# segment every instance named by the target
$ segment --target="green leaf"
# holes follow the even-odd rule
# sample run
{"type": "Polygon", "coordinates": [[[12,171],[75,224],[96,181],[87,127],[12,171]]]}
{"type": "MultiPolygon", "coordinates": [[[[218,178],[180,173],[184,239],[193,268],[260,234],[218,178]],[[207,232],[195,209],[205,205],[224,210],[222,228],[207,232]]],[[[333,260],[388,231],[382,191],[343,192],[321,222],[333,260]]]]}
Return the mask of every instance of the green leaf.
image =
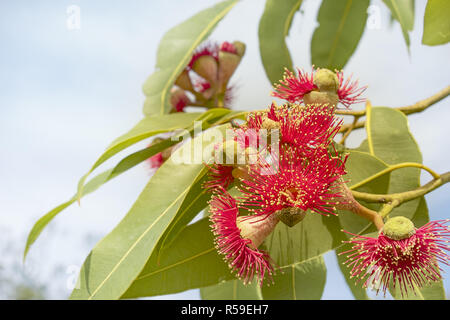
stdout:
{"type": "Polygon", "coordinates": [[[370,0],[324,0],[321,5],[317,18],[319,25],[315,30],[311,42],[311,60],[313,65],[330,69],[342,69],[348,61],[354,52],[360,40],[365,28],[366,22],[368,16],[367,11],[370,0]]]}
{"type": "MultiPolygon", "coordinates": [[[[409,162],[422,163],[422,156],[415,140],[409,130],[408,121],[407,117],[400,111],[386,107],[372,107],[367,109],[366,131],[369,151],[372,155],[376,156],[389,165],[392,165],[404,162],[409,162]]],[[[391,179],[388,193],[402,192],[414,189],[420,186],[420,168],[405,168],[393,171],[391,174],[391,179]]],[[[405,203],[393,210],[391,215],[402,215],[411,219],[417,209],[420,199],[416,199],[405,203]]]]}
{"type": "MultiPolygon", "coordinates": [[[[344,255],[340,255],[335,251],[338,262],[339,267],[349,288],[351,291],[355,299],[360,300],[369,300],[367,293],[365,288],[363,288],[361,283],[357,284],[355,282],[355,278],[350,278],[350,270],[344,263],[348,258],[344,255]]],[[[347,243],[339,248],[339,252],[344,252],[351,249],[352,245],[347,243]]]]}
{"type": "Polygon", "coordinates": [[[157,60],[154,73],[145,81],[143,88],[144,92],[147,97],[144,106],[144,113],[147,115],[161,115],[170,111],[170,90],[176,79],[190,61],[192,53],[201,42],[206,39],[219,22],[231,9],[237,2],[237,0],[228,0],[219,3],[198,13],[192,17],[171,29],[164,35],[158,47],[157,60]]]}
{"type": "Polygon", "coordinates": [[[216,285],[202,288],[200,288],[200,292],[202,300],[262,300],[259,284],[255,281],[245,286],[241,280],[236,279],[220,283],[216,285]]]}
{"type": "Polygon", "coordinates": [[[200,113],[175,113],[173,114],[149,117],[142,120],[127,133],[116,139],[98,159],[91,168],[80,180],[78,184],[77,199],[80,200],[83,192],[84,184],[88,176],[99,166],[114,155],[128,147],[138,142],[157,134],[173,131],[177,129],[186,128],[190,126],[195,120],[203,115],[200,113]]]}
{"type": "MultiPolygon", "coordinates": [[[[264,244],[270,255],[280,267],[296,263],[317,257],[328,251],[333,250],[341,245],[343,240],[346,240],[346,235],[340,230],[343,229],[357,233],[361,232],[367,228],[368,224],[367,220],[346,211],[341,211],[338,216],[325,216],[315,213],[308,212],[303,221],[292,228],[280,223],[266,240],[264,244]]],[[[377,173],[386,168],[386,165],[376,158],[366,153],[351,150],[346,166],[348,173],[345,177],[350,187],[363,180],[377,173]]],[[[384,175],[357,189],[375,193],[382,193],[387,191],[389,180],[389,175],[384,175]]]]}
{"type": "Polygon", "coordinates": [[[413,31],[414,23],[414,0],[382,0],[390,10],[393,18],[399,22],[401,27],[403,36],[407,45],[409,51],[410,42],[409,31],[413,31]]]}
{"type": "Polygon", "coordinates": [[[217,252],[214,243],[213,234],[210,228],[210,223],[208,218],[204,218],[199,221],[182,229],[178,236],[163,250],[158,262],[157,254],[153,254],[142,271],[123,296],[121,298],[132,298],[159,295],[180,292],[186,290],[203,286],[209,286],[230,279],[234,278],[229,269],[217,252]]]}
{"type": "MultiPolygon", "coordinates": [[[[84,263],[80,273],[80,286],[73,291],[71,298],[76,299],[116,299],[122,296],[144,267],[157,244],[168,227],[175,217],[193,183],[199,179],[205,172],[203,163],[176,163],[175,159],[185,154],[191,154],[196,145],[204,139],[202,134],[184,145],[173,154],[159,169],[152,178],[128,213],[115,229],[99,242],[93,249],[84,263]]],[[[210,144],[210,141],[203,141],[205,146],[210,144]]]]}
{"type": "Polygon", "coordinates": [[[447,0],[428,0],[427,5],[425,10],[424,21],[424,27],[422,41],[423,44],[431,46],[444,44],[450,42],[450,2],[447,0]]]}
{"type": "MultiPolygon", "coordinates": [[[[422,163],[422,156],[417,143],[409,130],[408,119],[402,112],[388,107],[369,107],[367,110],[366,130],[368,139],[364,146],[373,155],[378,157],[390,165],[405,162],[411,162],[422,163]]],[[[405,168],[391,172],[391,176],[388,193],[402,192],[415,189],[420,186],[420,169],[414,168],[405,168]]],[[[389,215],[394,216],[401,215],[410,218],[415,224],[417,228],[429,221],[428,210],[425,199],[422,197],[414,200],[409,201],[394,209],[389,215]]],[[[408,298],[433,299],[445,299],[444,291],[442,282],[438,282],[429,287],[419,290],[417,296],[408,295],[408,298]]],[[[391,294],[396,298],[402,298],[397,292],[391,291],[391,294]]]]}
{"type": "Polygon", "coordinates": [[[318,257],[288,266],[282,269],[282,272],[274,276],[274,285],[268,286],[264,286],[261,290],[264,299],[273,300],[317,300],[321,299],[325,285],[326,279],[326,266],[322,256],[318,256],[318,257]]]}
{"type": "Polygon", "coordinates": [[[285,39],[288,35],[295,12],[299,10],[302,0],[288,0],[282,1],[270,0],[266,0],[265,10],[260,20],[258,32],[259,40],[260,53],[263,65],[267,76],[272,83],[279,81],[283,77],[283,73],[285,68],[292,70],[292,60],[285,39]]]}
{"type": "MultiPolygon", "coordinates": [[[[112,169],[110,169],[96,176],[83,187],[82,193],[80,198],[96,190],[102,185],[107,182],[159,152],[178,143],[178,141],[170,139],[167,139],[159,143],[153,144],[146,148],[133,153],[123,159],[112,169]]],[[[77,201],[77,193],[69,201],[65,202],[48,212],[36,222],[29,234],[24,252],[24,260],[30,248],[30,247],[37,239],[43,230],[53,219],[57,215],[70,205],[77,201]]],[[[221,108],[213,108],[200,115],[196,120],[198,121],[202,120],[214,123],[214,121],[226,122],[239,115],[239,111],[231,112],[230,110],[221,108]]],[[[209,127],[209,123],[205,123],[205,128],[209,127]]],[[[191,136],[193,131],[191,130],[191,136]]]]}

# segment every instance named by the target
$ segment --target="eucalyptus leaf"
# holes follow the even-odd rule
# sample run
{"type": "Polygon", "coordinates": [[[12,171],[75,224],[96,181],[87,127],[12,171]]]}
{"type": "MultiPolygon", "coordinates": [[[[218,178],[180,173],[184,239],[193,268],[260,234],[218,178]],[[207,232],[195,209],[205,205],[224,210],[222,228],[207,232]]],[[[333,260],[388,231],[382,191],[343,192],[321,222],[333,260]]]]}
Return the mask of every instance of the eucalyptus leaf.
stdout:
{"type": "MultiPolygon", "coordinates": [[[[368,107],[366,115],[367,115],[366,124],[367,142],[365,142],[363,147],[369,151],[369,153],[381,159],[389,165],[392,165],[404,162],[411,162],[422,163],[422,156],[417,143],[413,136],[409,130],[408,119],[402,112],[388,107],[368,107]]],[[[420,185],[420,169],[416,168],[402,168],[392,172],[389,186],[388,193],[404,192],[418,188],[420,185]]],[[[429,221],[428,211],[425,199],[421,197],[402,204],[391,212],[388,216],[396,216],[401,215],[409,218],[419,227],[429,221]]],[[[445,296],[442,282],[438,282],[429,287],[419,290],[416,297],[409,293],[408,298],[415,298],[426,299],[439,297],[439,299],[445,299],[445,296]]],[[[397,292],[391,290],[391,294],[396,298],[402,298],[397,292]]]]}
{"type": "Polygon", "coordinates": [[[423,44],[431,46],[439,45],[448,43],[450,40],[450,1],[446,0],[428,0],[427,5],[425,10],[424,21],[424,27],[422,41],[423,44]]]}
{"type": "Polygon", "coordinates": [[[292,70],[292,60],[285,39],[288,35],[294,15],[300,8],[302,0],[288,0],[282,1],[270,0],[266,0],[265,9],[263,14],[260,19],[258,32],[260,53],[263,65],[267,76],[272,84],[282,79],[285,67],[292,70]]]}
{"type": "Polygon", "coordinates": [[[409,31],[413,31],[414,23],[414,15],[415,7],[414,0],[383,0],[383,1],[389,9],[393,18],[399,22],[401,27],[403,36],[407,45],[409,51],[410,42],[409,31]]]}
{"type": "Polygon", "coordinates": [[[146,98],[144,105],[144,113],[147,115],[161,115],[169,112],[171,108],[170,103],[170,90],[176,79],[190,61],[192,53],[201,42],[206,39],[219,22],[231,9],[237,2],[237,0],[227,0],[219,3],[198,13],[187,20],[169,30],[163,37],[159,45],[157,55],[157,60],[154,73],[145,81],[143,88],[146,98]]]}
{"type": "MultiPolygon", "coordinates": [[[[133,153],[123,159],[113,168],[99,174],[86,184],[81,192],[80,198],[96,190],[105,183],[149,158],[159,152],[166,149],[171,146],[175,145],[178,141],[174,139],[167,139],[161,142],[153,144],[148,147],[133,153]]],[[[24,260],[30,248],[30,247],[36,240],[43,230],[53,219],[58,214],[72,204],[79,200],[79,195],[75,194],[70,200],[63,203],[48,212],[37,221],[28,235],[27,241],[24,252],[24,260]]],[[[197,117],[189,118],[198,121],[204,121],[204,127],[207,128],[216,122],[223,122],[225,123],[235,117],[238,117],[241,112],[237,111],[231,112],[230,110],[221,108],[212,108],[197,117]]],[[[193,130],[189,133],[192,135],[193,130]]]]}
{"type": "Polygon", "coordinates": [[[164,247],[158,262],[158,256],[155,254],[150,258],[145,267],[130,287],[121,298],[132,298],[174,293],[194,288],[211,285],[234,278],[227,265],[218,254],[214,244],[213,234],[210,227],[210,222],[208,218],[204,218],[199,221],[183,228],[176,238],[165,248],[164,247]]]}
{"type": "Polygon", "coordinates": [[[176,150],[172,155],[159,169],[151,179],[128,213],[115,229],[99,242],[93,249],[87,258],[81,270],[79,280],[80,285],[72,291],[71,299],[117,299],[123,295],[142,270],[162,236],[175,217],[178,211],[194,182],[201,178],[205,171],[203,163],[180,163],[175,160],[186,154],[192,155],[197,145],[201,143],[210,145],[211,141],[204,141],[204,135],[200,135],[176,150]]]}
{"type": "Polygon", "coordinates": [[[319,25],[315,30],[311,42],[311,60],[313,65],[333,70],[336,69],[342,69],[346,64],[356,49],[364,31],[368,15],[367,11],[370,1],[368,0],[323,0],[317,18],[319,25]]]}
{"type": "Polygon", "coordinates": [[[98,159],[87,173],[79,180],[77,192],[77,199],[80,200],[83,192],[84,184],[88,176],[99,166],[119,152],[136,143],[150,137],[160,133],[169,132],[179,129],[189,127],[197,119],[203,115],[200,113],[175,113],[173,114],[149,117],[142,120],[128,132],[115,140],[98,159]]]}
{"type": "Polygon", "coordinates": [[[263,298],[267,300],[317,300],[321,299],[324,289],[326,281],[326,266],[322,256],[314,258],[282,268],[280,272],[274,276],[274,284],[269,286],[264,286],[261,290],[263,298]]]}
{"type": "Polygon", "coordinates": [[[237,280],[231,280],[217,284],[217,285],[200,288],[200,292],[202,300],[262,300],[260,288],[257,282],[255,281],[252,283],[245,286],[241,280],[235,279],[237,280]]]}

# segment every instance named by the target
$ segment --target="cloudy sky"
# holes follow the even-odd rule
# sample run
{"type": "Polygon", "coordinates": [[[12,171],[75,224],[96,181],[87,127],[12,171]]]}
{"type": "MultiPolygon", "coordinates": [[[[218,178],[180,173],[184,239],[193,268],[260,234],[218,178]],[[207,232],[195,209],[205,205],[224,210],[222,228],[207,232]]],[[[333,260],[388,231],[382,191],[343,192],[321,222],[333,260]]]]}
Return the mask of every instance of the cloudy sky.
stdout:
{"type": "MultiPolygon", "coordinates": [[[[0,261],[2,273],[26,278],[37,286],[45,286],[49,298],[67,298],[74,271],[82,264],[91,247],[115,226],[129,209],[149,178],[148,169],[143,165],[135,168],[83,200],[81,206],[71,207],[58,216],[33,247],[24,269],[20,261],[27,233],[37,219],[47,211],[72,196],[78,181],[110,142],[129,129],[142,118],[143,93],[142,84],[154,68],[157,45],[165,31],[213,3],[209,0],[137,1],[76,0],[66,1],[20,1],[0,2],[0,137],[1,155],[0,162],[0,249],[6,252],[0,261]],[[74,5],[80,9],[80,29],[67,28],[68,11],[74,5]]],[[[421,45],[425,0],[416,0],[415,28],[411,35],[411,46],[409,55],[398,24],[391,26],[388,12],[383,3],[375,0],[371,3],[379,14],[379,28],[366,29],[355,54],[345,68],[346,73],[354,73],[362,83],[369,85],[366,95],[374,106],[404,106],[428,97],[449,84],[449,45],[433,47],[421,45]]],[[[235,109],[262,109],[271,102],[269,82],[265,76],[259,56],[257,35],[258,21],[264,9],[264,0],[242,0],[218,26],[210,38],[219,41],[241,40],[247,44],[247,53],[232,80],[238,87],[235,103],[235,109]]],[[[424,163],[438,172],[450,171],[449,155],[450,117],[449,99],[437,104],[422,114],[410,116],[410,127],[423,152],[424,163]]],[[[309,46],[320,1],[306,0],[301,13],[296,14],[288,40],[295,65],[310,69],[309,46]]],[[[333,254],[325,254],[329,270],[323,299],[352,299],[336,266],[333,254]]],[[[430,214],[433,219],[448,217],[448,196],[450,189],[448,185],[427,196],[430,214]]],[[[198,289],[161,298],[199,299],[198,289]]],[[[350,146],[357,146],[362,136],[362,130],[350,142],[350,146]]],[[[450,293],[450,282],[448,278],[445,282],[446,291],[450,293]]],[[[0,286],[0,297],[6,297],[5,289],[0,286]]],[[[123,152],[109,162],[121,159],[123,152]]],[[[424,173],[423,182],[430,178],[424,173]]],[[[137,150],[141,145],[129,149],[137,150]]]]}

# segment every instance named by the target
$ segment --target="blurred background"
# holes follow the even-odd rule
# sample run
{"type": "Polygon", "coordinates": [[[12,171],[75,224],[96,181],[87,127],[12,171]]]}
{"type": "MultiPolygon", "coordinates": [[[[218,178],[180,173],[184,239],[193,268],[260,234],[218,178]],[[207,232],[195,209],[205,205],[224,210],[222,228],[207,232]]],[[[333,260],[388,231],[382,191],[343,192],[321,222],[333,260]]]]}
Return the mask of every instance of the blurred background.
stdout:
{"type": "MultiPolygon", "coordinates": [[[[143,117],[142,108],[144,97],[141,88],[146,78],[153,72],[159,40],[168,29],[214,3],[210,0],[134,1],[130,2],[98,0],[20,1],[0,1],[0,275],[0,299],[64,299],[69,296],[79,269],[91,248],[118,223],[127,212],[150,177],[151,171],[144,163],[110,182],[81,201],[81,206],[73,205],[61,213],[45,230],[32,248],[25,264],[21,260],[27,234],[37,219],[51,209],[72,197],[79,179],[90,167],[110,142],[127,131],[143,117]],[[77,28],[69,27],[67,22],[74,9],[79,11],[80,23],[77,28]]],[[[405,106],[430,96],[450,83],[450,45],[432,47],[421,45],[426,0],[416,0],[415,22],[409,55],[398,23],[391,23],[390,13],[382,1],[372,0],[372,4],[379,13],[379,24],[374,28],[366,28],[356,51],[344,70],[347,74],[354,73],[361,83],[370,86],[365,93],[374,106],[405,106]]],[[[231,82],[237,86],[233,109],[264,109],[272,100],[269,94],[271,87],[262,67],[257,38],[258,23],[266,2],[261,0],[244,0],[237,4],[213,32],[211,39],[221,42],[239,40],[246,43],[247,51],[231,82]]],[[[450,170],[450,146],[448,140],[450,133],[450,100],[446,99],[420,114],[410,116],[410,128],[421,148],[425,164],[440,173],[450,170]]],[[[296,14],[287,41],[295,65],[310,70],[310,42],[320,1],[305,0],[300,13],[296,14]]],[[[323,299],[353,299],[338,268],[332,252],[325,255],[328,271],[323,299]]],[[[449,184],[426,196],[432,220],[449,217],[449,184]]],[[[165,299],[200,299],[199,289],[155,298],[165,299]]],[[[351,148],[359,145],[364,132],[359,129],[347,143],[351,148]]],[[[445,267],[444,282],[447,296],[450,292],[450,267],[445,267]]],[[[107,167],[122,158],[123,152],[108,162],[107,167]]],[[[139,150],[143,145],[139,143],[125,152],[139,150]]],[[[427,182],[431,178],[423,173],[422,181],[427,182]]],[[[370,293],[371,298],[382,299],[370,293]]]]}

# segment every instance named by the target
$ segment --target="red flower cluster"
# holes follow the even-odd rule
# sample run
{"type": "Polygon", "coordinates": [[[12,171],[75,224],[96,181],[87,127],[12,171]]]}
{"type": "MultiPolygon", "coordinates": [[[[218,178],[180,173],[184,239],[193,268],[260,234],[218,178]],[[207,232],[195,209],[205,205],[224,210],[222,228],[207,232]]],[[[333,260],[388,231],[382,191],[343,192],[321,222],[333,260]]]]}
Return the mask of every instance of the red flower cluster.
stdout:
{"type": "Polygon", "coordinates": [[[228,86],[228,82],[238,65],[245,51],[245,45],[240,42],[234,42],[232,43],[224,41],[221,45],[211,42],[205,42],[195,50],[187,66],[179,76],[175,82],[176,87],[172,88],[171,102],[174,112],[183,112],[185,107],[191,105],[195,106],[214,107],[229,107],[232,97],[232,86],[228,86]]]}
{"type": "Polygon", "coordinates": [[[267,111],[250,113],[245,124],[233,129],[235,137],[230,141],[225,141],[222,147],[223,153],[227,153],[230,147],[243,153],[243,157],[247,161],[251,154],[256,158],[254,162],[226,164],[214,164],[210,166],[210,180],[205,186],[213,190],[214,195],[210,203],[212,228],[216,238],[216,246],[236,275],[247,283],[257,276],[261,285],[265,276],[271,277],[274,272],[273,264],[267,252],[257,249],[280,221],[292,226],[284,220],[280,212],[285,215],[292,211],[303,218],[307,211],[326,215],[333,214],[335,201],[340,197],[341,176],[345,174],[345,157],[341,158],[334,149],[332,142],[343,122],[335,118],[335,107],[325,104],[317,104],[305,106],[294,104],[287,104],[280,106],[272,104],[267,111]],[[235,199],[226,190],[234,183],[241,195],[235,199]],[[272,143],[267,143],[268,137],[272,139],[272,143]],[[273,139],[276,135],[275,145],[273,139]]]}

